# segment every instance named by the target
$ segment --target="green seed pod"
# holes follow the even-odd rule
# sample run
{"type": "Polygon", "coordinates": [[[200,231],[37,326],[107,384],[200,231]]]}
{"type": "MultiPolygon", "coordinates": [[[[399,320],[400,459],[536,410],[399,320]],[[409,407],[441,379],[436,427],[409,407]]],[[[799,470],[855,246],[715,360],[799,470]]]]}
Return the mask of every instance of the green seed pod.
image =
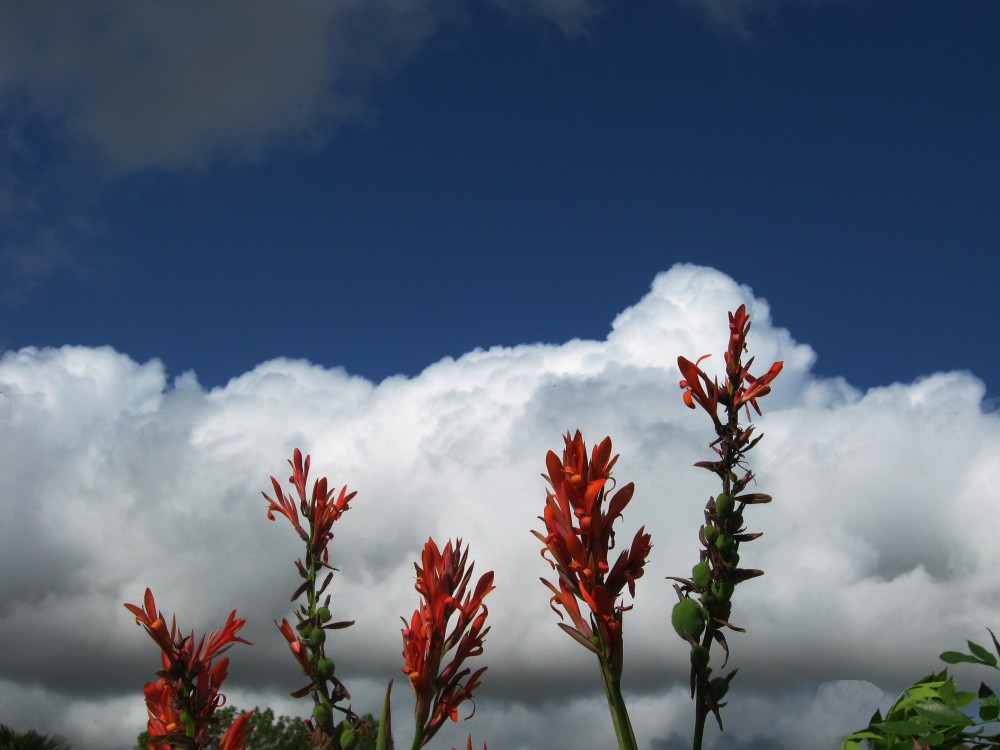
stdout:
{"type": "Polygon", "coordinates": [[[698,669],[702,669],[709,663],[710,655],[708,649],[700,645],[695,645],[690,652],[690,658],[692,665],[698,669]]]}
{"type": "Polygon", "coordinates": [[[331,679],[335,671],[335,664],[333,660],[328,658],[324,658],[319,660],[316,665],[316,669],[317,673],[323,680],[327,680],[331,679]]]}
{"type": "Polygon", "coordinates": [[[320,703],[315,706],[312,713],[313,720],[319,727],[329,728],[332,724],[332,711],[330,707],[320,703]]]}
{"type": "Polygon", "coordinates": [[[707,561],[701,561],[692,568],[692,579],[695,585],[698,589],[703,590],[708,587],[710,578],[709,575],[709,567],[707,561]]]}
{"type": "Polygon", "coordinates": [[[709,610],[714,611],[719,603],[718,599],[714,596],[710,590],[703,593],[700,598],[701,603],[704,608],[709,610]]]}
{"type": "Polygon", "coordinates": [[[327,623],[331,618],[331,614],[329,608],[325,607],[320,607],[317,611],[317,615],[321,623],[327,623]]]}
{"type": "Polygon", "coordinates": [[[705,527],[704,534],[706,541],[709,545],[713,544],[717,538],[719,534],[719,528],[710,525],[705,527]]]}
{"type": "Polygon", "coordinates": [[[735,501],[732,495],[727,493],[723,493],[715,498],[716,512],[720,518],[727,518],[732,514],[735,507],[735,501]]]}
{"type": "Polygon", "coordinates": [[[705,624],[705,614],[701,605],[693,599],[685,598],[677,603],[672,610],[671,622],[675,630],[682,639],[698,638],[704,630],[705,624]]]}
{"type": "Polygon", "coordinates": [[[735,549],[735,540],[731,537],[723,535],[718,537],[715,544],[716,549],[724,558],[735,549]]]}
{"type": "Polygon", "coordinates": [[[742,512],[738,512],[733,515],[732,522],[733,527],[735,530],[742,529],[744,524],[744,520],[742,512]]]}
{"type": "Polygon", "coordinates": [[[727,600],[731,599],[735,589],[735,585],[731,582],[725,582],[723,585],[723,598],[727,600]]]}
{"type": "Polygon", "coordinates": [[[312,646],[320,646],[326,641],[326,631],[320,627],[314,627],[309,634],[309,641],[312,646]]]}
{"type": "Polygon", "coordinates": [[[358,739],[357,735],[352,728],[348,727],[340,736],[340,740],[339,741],[341,750],[350,750],[358,744],[358,739]]]}
{"type": "Polygon", "coordinates": [[[709,684],[713,696],[717,701],[724,697],[729,688],[729,684],[725,678],[718,677],[711,680],[709,684]]]}

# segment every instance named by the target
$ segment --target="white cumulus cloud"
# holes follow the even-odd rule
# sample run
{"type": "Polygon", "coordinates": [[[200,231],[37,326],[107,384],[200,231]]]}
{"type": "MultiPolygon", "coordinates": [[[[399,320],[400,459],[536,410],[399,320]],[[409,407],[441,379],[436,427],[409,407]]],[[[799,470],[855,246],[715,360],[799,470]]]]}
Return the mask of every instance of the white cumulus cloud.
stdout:
{"type": "Polygon", "coordinates": [[[396,678],[394,727],[405,737],[411,705],[401,673],[400,619],[416,606],[412,565],[428,536],[466,540],[478,571],[495,570],[497,587],[487,600],[492,625],[482,662],[488,665],[474,720],[450,728],[443,741],[463,745],[466,732],[499,748],[603,747],[613,740],[593,657],[560,631],[539,577],[552,575],[529,529],[540,527],[545,452],[561,449],[561,434],[580,428],[589,444],[610,434],[621,457],[614,472],[620,482],[635,481],[636,494],[617,529],[624,540],[644,524],[655,545],[626,620],[624,690],[644,747],[681,748],[692,731],[685,648],[668,627],[674,594],[666,575],[685,575],[697,558],[697,529],[715,477],[691,464],[710,457],[711,422],[681,404],[676,357],[715,353],[702,364],[717,373],[728,336],[726,312],[745,302],[753,320],[749,344],[762,372],[775,359],[786,363],[756,422],[766,438],[749,454],[759,485],[775,502],[747,510],[748,527],[766,534],[745,549],[742,562],[767,574],[738,588],[732,620],[749,631],[731,636],[732,664],[741,668],[724,715],[727,739],[744,747],[799,748],[810,730],[816,748],[832,747],[907,683],[940,666],[936,654],[982,637],[995,622],[1000,594],[993,490],[1000,481],[1000,418],[982,408],[983,384],[969,373],[938,373],[861,392],[840,379],[812,375],[813,351],[773,324],[767,302],[717,270],[682,264],[656,277],[648,294],[616,318],[606,340],[496,347],[437,362],[415,377],[394,377],[378,383],[299,360],[274,359],[209,392],[189,373],[171,381],[158,360],[141,364],[110,348],[21,349],[0,358],[0,387],[11,412],[0,424],[1,556],[7,575],[0,579],[0,704],[17,710],[0,721],[65,735],[81,750],[130,747],[142,727],[141,687],[157,667],[156,648],[122,607],[151,586],[162,608],[193,630],[214,629],[233,608],[249,620],[245,633],[255,646],[233,648],[229,686],[232,702],[307,713],[287,696],[301,677],[272,621],[288,614],[299,542],[286,521],[267,522],[261,491],[288,475],[285,462],[296,445],[313,456],[313,474],[359,491],[350,511],[333,528],[334,616],[359,622],[331,639],[331,649],[359,709],[374,711],[387,679],[396,678]],[[43,708],[55,701],[68,708],[56,719],[43,708]]]}

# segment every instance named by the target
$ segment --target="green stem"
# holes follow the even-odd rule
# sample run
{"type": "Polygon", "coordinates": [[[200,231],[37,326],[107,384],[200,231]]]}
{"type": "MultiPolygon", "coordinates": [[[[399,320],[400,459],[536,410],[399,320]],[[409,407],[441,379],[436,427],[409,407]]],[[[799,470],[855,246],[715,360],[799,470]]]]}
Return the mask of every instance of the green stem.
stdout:
{"type": "Polygon", "coordinates": [[[616,736],[620,750],[639,750],[620,688],[620,680],[613,679],[607,666],[602,659],[601,664],[602,677],[605,685],[606,694],[614,725],[616,736]]]}
{"type": "MultiPolygon", "coordinates": [[[[709,713],[707,704],[704,698],[704,682],[700,674],[696,679],[696,692],[695,696],[696,716],[694,735],[693,739],[692,750],[701,750],[703,741],[704,730],[707,719],[709,713]]],[[[712,624],[709,624],[703,637],[702,646],[710,652],[713,639],[712,634],[714,630],[712,624]]]]}
{"type": "Polygon", "coordinates": [[[418,750],[424,745],[423,738],[423,727],[418,724],[415,729],[414,738],[411,750],[418,750]]]}

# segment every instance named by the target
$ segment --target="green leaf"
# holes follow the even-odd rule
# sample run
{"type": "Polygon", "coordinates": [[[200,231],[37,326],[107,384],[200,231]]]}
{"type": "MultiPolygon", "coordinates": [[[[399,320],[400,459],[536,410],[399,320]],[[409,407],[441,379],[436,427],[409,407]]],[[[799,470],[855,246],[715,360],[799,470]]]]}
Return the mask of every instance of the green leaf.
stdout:
{"type": "Polygon", "coordinates": [[[386,691],[380,719],[377,739],[376,744],[376,750],[394,750],[394,746],[391,731],[391,719],[390,696],[393,680],[390,678],[386,691]]]}
{"type": "Polygon", "coordinates": [[[884,735],[865,730],[846,735],[843,740],[867,739],[882,740],[884,735]]]}
{"type": "Polygon", "coordinates": [[[1000,713],[1000,701],[992,689],[982,682],[978,693],[979,701],[979,717],[985,721],[996,721],[1000,713]]]}
{"type": "Polygon", "coordinates": [[[897,735],[922,734],[932,728],[923,722],[908,720],[900,721],[896,721],[884,721],[874,725],[874,728],[881,729],[889,734],[897,735]]]}
{"type": "Polygon", "coordinates": [[[967,663],[982,664],[981,660],[973,656],[955,651],[947,651],[940,654],[939,658],[943,661],[950,664],[967,663]]]}
{"type": "Polygon", "coordinates": [[[968,705],[977,698],[977,694],[973,692],[962,691],[955,694],[955,701],[950,705],[954,705],[958,707],[963,707],[968,705]]]}
{"type": "Polygon", "coordinates": [[[972,719],[953,706],[932,702],[924,702],[913,706],[918,715],[930,721],[936,726],[967,726],[974,723],[972,719]]]}
{"type": "Polygon", "coordinates": [[[863,750],[861,743],[856,741],[845,738],[842,742],[841,746],[841,750],[863,750]]]}
{"type": "Polygon", "coordinates": [[[982,646],[973,642],[970,639],[967,643],[972,653],[978,657],[983,664],[994,667],[997,667],[997,657],[995,656],[982,646]]]}

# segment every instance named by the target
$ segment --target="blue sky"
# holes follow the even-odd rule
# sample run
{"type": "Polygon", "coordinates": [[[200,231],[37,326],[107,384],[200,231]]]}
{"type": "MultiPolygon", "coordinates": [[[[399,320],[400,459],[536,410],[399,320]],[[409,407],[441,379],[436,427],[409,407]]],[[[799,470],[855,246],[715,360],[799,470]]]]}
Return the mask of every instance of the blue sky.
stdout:
{"type": "MultiPolygon", "coordinates": [[[[154,70],[176,108],[157,116],[179,121],[157,128],[117,99],[155,97],[140,78],[124,76],[128,52],[116,49],[110,70],[93,50],[54,50],[48,72],[8,52],[5,103],[7,189],[2,231],[5,299],[0,341],[8,348],[64,344],[111,345],[142,361],[159,356],[174,375],[192,368],[205,386],[216,386],[274,355],[300,356],[377,380],[396,373],[415,374],[436,360],[481,346],[604,336],[615,314],[644,293],[655,274],[680,261],[719,268],[772,302],[777,321],[803,332],[819,353],[818,371],[865,386],[948,367],[972,370],[997,391],[989,312],[997,270],[1000,105],[994,40],[1000,13],[992,3],[717,3],[717,20],[691,3],[661,2],[623,6],[565,2],[565,31],[524,2],[521,16],[486,3],[446,4],[419,37],[398,45],[342,86],[357,100],[304,123],[290,115],[257,130],[216,103],[197,118],[204,97],[252,97],[257,83],[225,69],[208,90],[184,95],[203,70],[154,70]],[[81,64],[78,100],[45,77],[81,64]],[[132,134],[127,148],[113,145],[120,128],[132,134]],[[93,88],[103,92],[98,105],[81,101],[93,88]]],[[[46,19],[17,28],[26,11],[8,6],[8,33],[46,40],[46,19]]],[[[298,105],[317,109],[329,93],[303,85],[298,105]]],[[[227,49],[200,52],[199,65],[209,65],[227,49]]]]}
{"type": "MultiPolygon", "coordinates": [[[[548,572],[529,533],[544,503],[544,455],[567,429],[582,428],[588,443],[613,435],[620,481],[637,482],[622,533],[646,525],[655,546],[626,626],[625,694],[645,749],[674,750],[689,743],[691,717],[683,643],[661,637],[673,594],[663,577],[689,571],[702,507],[714,488],[690,465],[707,454],[711,423],[681,405],[676,359],[725,349],[727,311],[747,303],[760,372],[779,358],[786,366],[766,401],[753,466],[774,503],[755,512],[753,564],[767,571],[735,606],[749,632],[730,640],[739,671],[723,737],[710,733],[706,747],[831,749],[909,682],[938,667],[935,655],[996,631],[1000,539],[990,526],[1000,474],[999,364],[991,317],[1000,267],[1000,68],[998,4],[830,0],[673,0],[614,4],[597,0],[527,0],[300,3],[277,12],[272,3],[0,2],[0,477],[0,566],[23,574],[0,581],[0,722],[64,734],[78,750],[125,750],[145,723],[140,691],[158,657],[122,607],[151,585],[161,606],[191,628],[210,629],[237,607],[256,646],[231,653],[232,702],[303,713],[287,696],[298,674],[274,626],[295,584],[293,534],[266,521],[261,493],[296,446],[312,454],[317,471],[360,492],[336,537],[340,614],[362,624],[342,634],[342,668],[359,706],[375,708],[388,678],[399,675],[399,616],[413,610],[412,565],[426,538],[464,537],[480,570],[496,569],[484,682],[475,720],[451,728],[440,746],[464,746],[466,732],[496,748],[581,747],[610,731],[594,664],[556,625],[538,578],[548,572]],[[55,701],[66,709],[58,719],[41,709],[55,701]]],[[[397,681],[394,725],[408,727],[405,683],[397,681]]],[[[989,678],[961,667],[963,685],[989,678]]]]}

